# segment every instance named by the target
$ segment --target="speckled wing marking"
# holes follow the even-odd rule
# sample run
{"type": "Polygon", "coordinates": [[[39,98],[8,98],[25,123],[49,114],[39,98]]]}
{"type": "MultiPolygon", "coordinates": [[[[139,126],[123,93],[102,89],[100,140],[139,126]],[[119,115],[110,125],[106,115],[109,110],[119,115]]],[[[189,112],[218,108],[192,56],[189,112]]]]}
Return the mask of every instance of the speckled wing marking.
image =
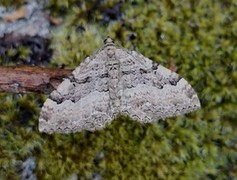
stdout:
{"type": "Polygon", "coordinates": [[[109,60],[108,59],[107,52],[105,49],[101,49],[92,56],[88,57],[72,72],[72,76],[66,79],[60,84],[56,90],[51,93],[49,97],[44,104],[41,111],[39,121],[39,131],[49,133],[58,132],[63,133],[67,133],[80,131],[87,130],[92,131],[96,129],[102,129],[108,123],[113,120],[114,116],[112,114],[110,105],[109,86],[109,73],[107,68],[109,60]]]}
{"type": "Polygon", "coordinates": [[[177,74],[169,70],[134,51],[129,51],[115,45],[111,38],[106,38],[104,47],[91,56],[87,58],[73,71],[71,76],[67,78],[58,86],[57,90],[53,91],[42,107],[39,120],[39,130],[42,132],[51,133],[56,132],[65,133],[76,132],[86,130],[92,131],[102,129],[109,123],[119,114],[123,114],[128,115],[137,120],[143,123],[156,121],[162,119],[190,112],[199,108],[200,103],[196,93],[188,83],[177,74]]]}
{"type": "Polygon", "coordinates": [[[197,95],[193,89],[188,83],[188,82],[174,72],[154,62],[140,54],[134,51],[127,51],[127,53],[118,53],[123,55],[117,57],[121,63],[121,83],[123,87],[123,93],[121,97],[121,106],[120,113],[126,114],[135,119],[143,123],[156,121],[159,119],[163,119],[187,113],[200,108],[200,103],[197,95]]]}

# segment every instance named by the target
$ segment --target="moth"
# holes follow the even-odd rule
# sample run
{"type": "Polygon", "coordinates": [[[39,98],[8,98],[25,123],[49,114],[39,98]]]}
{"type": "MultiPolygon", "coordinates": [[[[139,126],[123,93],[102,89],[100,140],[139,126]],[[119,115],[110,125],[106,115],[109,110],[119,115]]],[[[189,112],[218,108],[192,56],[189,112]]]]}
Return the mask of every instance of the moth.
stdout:
{"type": "Polygon", "coordinates": [[[145,57],[141,54],[135,51],[130,51],[121,47],[116,45],[109,36],[104,42],[104,46],[82,62],[72,73],[69,77],[64,79],[62,83],[52,92],[44,104],[41,110],[39,120],[39,131],[47,133],[55,133],[53,132],[66,133],[79,132],[85,130],[91,131],[103,129],[108,124],[118,115],[128,115],[133,119],[143,123],[150,123],[162,119],[188,113],[200,108],[200,102],[196,93],[189,83],[176,73],[145,57]]]}

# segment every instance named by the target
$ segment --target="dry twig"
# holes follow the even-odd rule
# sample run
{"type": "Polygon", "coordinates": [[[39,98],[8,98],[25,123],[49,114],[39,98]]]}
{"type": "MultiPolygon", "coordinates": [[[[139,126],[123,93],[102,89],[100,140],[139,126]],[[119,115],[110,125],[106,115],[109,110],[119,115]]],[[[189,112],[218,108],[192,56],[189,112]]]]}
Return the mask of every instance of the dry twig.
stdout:
{"type": "Polygon", "coordinates": [[[69,76],[72,70],[60,69],[52,69],[39,67],[27,66],[21,66],[19,67],[0,67],[0,92],[4,92],[23,93],[27,92],[44,93],[48,94],[54,90],[62,80],[65,77],[69,76]]]}

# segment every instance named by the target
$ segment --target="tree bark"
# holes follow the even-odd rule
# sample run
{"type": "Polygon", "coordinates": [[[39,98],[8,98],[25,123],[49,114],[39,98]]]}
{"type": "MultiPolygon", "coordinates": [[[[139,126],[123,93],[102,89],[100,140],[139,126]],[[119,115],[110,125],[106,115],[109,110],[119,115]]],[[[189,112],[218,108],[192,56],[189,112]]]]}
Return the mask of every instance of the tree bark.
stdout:
{"type": "Polygon", "coordinates": [[[63,79],[71,74],[72,70],[64,69],[54,69],[32,66],[6,67],[0,66],[0,92],[22,93],[32,92],[37,93],[43,93],[48,94],[54,90],[62,81],[63,79]]]}

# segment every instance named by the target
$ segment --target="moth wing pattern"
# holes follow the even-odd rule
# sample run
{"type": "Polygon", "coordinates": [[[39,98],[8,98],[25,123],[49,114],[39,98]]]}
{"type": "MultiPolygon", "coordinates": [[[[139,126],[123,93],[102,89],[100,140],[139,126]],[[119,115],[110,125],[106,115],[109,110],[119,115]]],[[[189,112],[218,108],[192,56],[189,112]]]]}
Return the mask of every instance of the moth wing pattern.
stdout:
{"type": "Polygon", "coordinates": [[[126,55],[121,59],[121,66],[125,71],[122,70],[123,75],[121,79],[121,83],[123,84],[124,88],[123,94],[121,100],[121,113],[126,114],[139,121],[143,123],[152,122],[156,121],[159,119],[163,119],[187,113],[200,108],[200,102],[196,93],[189,83],[184,79],[174,72],[160,65],[145,57],[141,54],[134,51],[127,51],[126,55]]]}
{"type": "Polygon", "coordinates": [[[44,104],[41,110],[39,120],[39,131],[41,132],[52,133],[56,132],[63,133],[68,133],[81,131],[86,130],[92,131],[96,129],[103,129],[107,123],[111,122],[113,118],[111,114],[109,105],[108,84],[108,80],[107,71],[105,65],[106,60],[103,55],[103,51],[98,51],[95,55],[88,57],[73,71],[71,76],[63,80],[63,82],[51,93],[49,97],[44,104]]]}
{"type": "Polygon", "coordinates": [[[200,102],[196,93],[189,83],[177,74],[145,57],[141,54],[134,51],[130,51],[115,45],[111,38],[106,38],[104,47],[93,54],[92,56],[88,57],[73,71],[71,76],[63,80],[56,90],[54,90],[44,104],[41,110],[39,120],[39,131],[48,133],[52,133],[56,132],[63,133],[79,132],[85,130],[93,131],[102,129],[115,118],[119,114],[127,115],[143,123],[147,123],[187,113],[200,108],[200,102]]]}

